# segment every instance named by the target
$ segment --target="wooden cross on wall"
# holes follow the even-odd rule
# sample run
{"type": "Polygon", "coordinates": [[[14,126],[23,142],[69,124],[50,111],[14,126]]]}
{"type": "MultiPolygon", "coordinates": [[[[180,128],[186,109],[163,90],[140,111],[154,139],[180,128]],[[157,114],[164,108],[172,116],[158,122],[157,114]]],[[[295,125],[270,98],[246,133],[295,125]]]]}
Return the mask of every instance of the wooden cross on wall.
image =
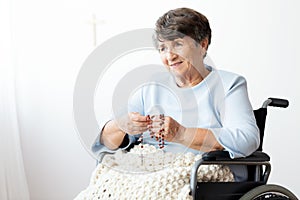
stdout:
{"type": "Polygon", "coordinates": [[[95,48],[97,45],[97,24],[103,24],[106,22],[103,20],[97,20],[96,16],[94,13],[92,16],[92,20],[88,23],[92,24],[93,30],[93,44],[95,48]]]}

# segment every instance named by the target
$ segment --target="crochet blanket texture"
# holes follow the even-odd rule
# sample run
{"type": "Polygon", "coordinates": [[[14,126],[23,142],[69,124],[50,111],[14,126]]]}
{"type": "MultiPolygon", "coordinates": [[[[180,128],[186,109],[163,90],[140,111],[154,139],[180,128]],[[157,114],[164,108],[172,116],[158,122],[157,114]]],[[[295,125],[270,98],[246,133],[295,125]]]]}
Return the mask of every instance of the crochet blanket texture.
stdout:
{"type": "MultiPolygon", "coordinates": [[[[122,199],[127,200],[155,200],[159,199],[166,200],[180,199],[185,200],[193,198],[189,195],[190,189],[190,177],[191,169],[195,161],[201,158],[201,155],[195,155],[191,153],[186,153],[176,154],[168,152],[164,152],[160,149],[157,149],[153,146],[147,144],[142,146],[136,145],[131,151],[126,153],[120,150],[113,155],[106,155],[93,172],[91,177],[89,186],[84,190],[78,194],[75,200],[94,200],[105,199],[118,200],[122,199]]],[[[198,170],[197,176],[198,182],[230,182],[234,181],[234,177],[228,166],[220,165],[201,165],[198,170]]]]}

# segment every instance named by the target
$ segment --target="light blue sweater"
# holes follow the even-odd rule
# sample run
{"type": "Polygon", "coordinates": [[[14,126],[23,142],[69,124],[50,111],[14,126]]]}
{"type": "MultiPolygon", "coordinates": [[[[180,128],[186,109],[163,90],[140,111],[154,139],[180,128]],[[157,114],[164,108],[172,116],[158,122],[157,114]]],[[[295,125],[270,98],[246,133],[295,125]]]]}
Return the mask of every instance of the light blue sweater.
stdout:
{"type": "MultiPolygon", "coordinates": [[[[138,112],[143,115],[162,114],[171,117],[184,126],[194,128],[206,128],[212,131],[218,141],[230,154],[231,158],[243,157],[247,156],[254,152],[259,146],[259,132],[248,96],[246,80],[242,77],[236,74],[212,68],[208,66],[206,67],[211,71],[205,79],[196,86],[189,88],[178,88],[172,77],[164,75],[153,77],[149,84],[145,84],[135,90],[132,94],[128,102],[128,112],[138,112]]],[[[164,150],[174,152],[191,152],[197,154],[202,152],[198,150],[192,149],[180,144],[172,142],[165,142],[164,150]]],[[[99,143],[99,135],[92,148],[93,152],[98,153],[104,151],[108,151],[108,149],[99,143]]],[[[145,132],[143,142],[152,145],[158,146],[158,141],[150,137],[148,132],[145,132]]],[[[246,175],[239,170],[235,170],[232,168],[235,172],[236,180],[243,180],[246,175]]],[[[129,135],[129,145],[136,142],[140,135],[129,135]]],[[[118,117],[118,111],[115,111],[113,116],[118,117]]]]}

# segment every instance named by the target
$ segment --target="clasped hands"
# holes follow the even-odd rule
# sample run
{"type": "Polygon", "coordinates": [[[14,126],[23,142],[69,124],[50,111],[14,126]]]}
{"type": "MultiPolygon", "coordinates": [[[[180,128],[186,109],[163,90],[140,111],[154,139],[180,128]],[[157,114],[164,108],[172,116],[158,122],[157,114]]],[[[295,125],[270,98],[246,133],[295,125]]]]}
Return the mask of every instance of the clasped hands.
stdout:
{"type": "Polygon", "coordinates": [[[144,116],[137,112],[131,112],[119,122],[121,122],[121,129],[125,132],[129,134],[134,135],[142,133],[146,131],[150,131],[150,136],[156,138],[163,137],[165,141],[166,140],[168,141],[172,141],[175,139],[174,138],[178,137],[181,131],[184,127],[171,117],[167,116],[162,115],[164,114],[154,115],[148,115],[144,116]]]}

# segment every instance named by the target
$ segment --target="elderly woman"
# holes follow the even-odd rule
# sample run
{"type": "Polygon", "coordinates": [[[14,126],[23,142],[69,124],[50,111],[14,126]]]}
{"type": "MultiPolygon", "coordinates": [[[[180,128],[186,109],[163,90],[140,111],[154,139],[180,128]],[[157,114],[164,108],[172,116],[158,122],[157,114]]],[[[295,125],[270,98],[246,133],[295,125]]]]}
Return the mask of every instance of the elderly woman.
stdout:
{"type": "MultiPolygon", "coordinates": [[[[96,152],[106,149],[115,150],[119,148],[125,149],[139,141],[154,145],[166,151],[177,152],[190,152],[197,154],[213,150],[227,150],[232,158],[248,156],[258,148],[259,142],[259,132],[248,96],[246,81],[243,77],[233,73],[216,69],[203,63],[211,40],[211,31],[209,23],[206,17],[194,10],[186,8],[180,8],[174,10],[170,10],[157,20],[154,37],[154,42],[160,55],[162,62],[171,75],[169,88],[158,84],[150,84],[142,86],[132,95],[129,101],[129,114],[120,124],[118,119],[112,119],[105,124],[92,149],[96,152]],[[156,114],[152,113],[156,107],[156,114]]],[[[244,166],[231,166],[236,181],[244,181],[247,177],[244,166]]]]}

